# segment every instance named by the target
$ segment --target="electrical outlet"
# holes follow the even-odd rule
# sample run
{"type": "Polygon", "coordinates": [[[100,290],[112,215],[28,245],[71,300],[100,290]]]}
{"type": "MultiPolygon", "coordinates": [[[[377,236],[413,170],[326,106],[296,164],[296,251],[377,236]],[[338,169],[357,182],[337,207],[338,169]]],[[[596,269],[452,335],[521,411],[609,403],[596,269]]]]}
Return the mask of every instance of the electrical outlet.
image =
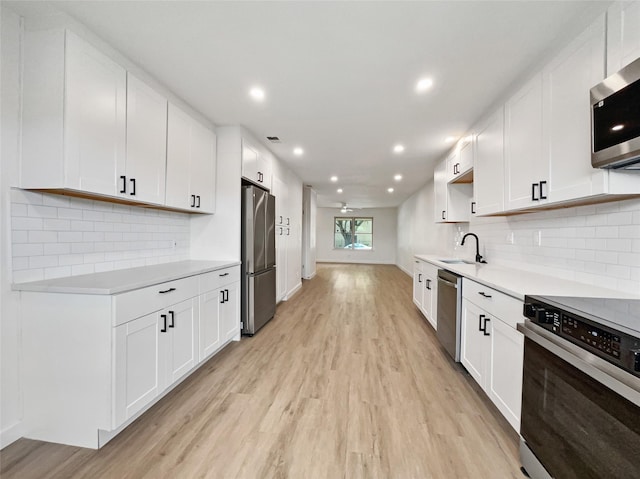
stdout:
{"type": "Polygon", "coordinates": [[[511,244],[511,245],[515,244],[514,232],[512,231],[507,234],[506,239],[507,244],[511,244]]]}
{"type": "Polygon", "coordinates": [[[542,242],[542,231],[540,230],[538,230],[534,232],[533,237],[533,244],[536,246],[541,246],[542,242]]]}

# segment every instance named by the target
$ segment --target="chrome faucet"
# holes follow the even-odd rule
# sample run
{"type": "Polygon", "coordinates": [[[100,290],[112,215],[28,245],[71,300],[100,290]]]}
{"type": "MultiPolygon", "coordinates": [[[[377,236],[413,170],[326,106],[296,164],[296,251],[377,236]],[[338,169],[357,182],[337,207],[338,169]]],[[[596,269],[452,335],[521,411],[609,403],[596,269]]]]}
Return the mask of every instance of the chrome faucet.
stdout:
{"type": "Polygon", "coordinates": [[[471,236],[475,238],[476,242],[476,255],[475,260],[477,263],[481,263],[485,264],[487,263],[480,254],[479,251],[479,240],[477,235],[473,233],[468,233],[463,236],[461,243],[461,246],[464,245],[465,239],[469,236],[471,236]]]}

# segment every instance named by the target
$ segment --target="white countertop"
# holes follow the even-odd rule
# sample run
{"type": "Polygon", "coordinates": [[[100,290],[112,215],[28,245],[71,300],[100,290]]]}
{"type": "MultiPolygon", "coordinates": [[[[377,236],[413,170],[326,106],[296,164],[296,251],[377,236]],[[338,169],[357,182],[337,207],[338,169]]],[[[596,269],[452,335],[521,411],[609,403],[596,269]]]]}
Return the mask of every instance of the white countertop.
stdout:
{"type": "Polygon", "coordinates": [[[188,260],[183,261],[97,273],[23,283],[13,283],[12,289],[18,291],[110,295],[116,294],[199,274],[205,273],[241,264],[240,261],[204,261],[188,260]]]}
{"type": "Polygon", "coordinates": [[[441,269],[445,269],[495,289],[523,301],[525,295],[540,295],[569,296],[598,298],[627,298],[640,299],[640,295],[634,294],[558,278],[551,276],[489,264],[449,264],[439,260],[444,259],[450,259],[445,255],[421,254],[414,257],[430,263],[441,269]]]}

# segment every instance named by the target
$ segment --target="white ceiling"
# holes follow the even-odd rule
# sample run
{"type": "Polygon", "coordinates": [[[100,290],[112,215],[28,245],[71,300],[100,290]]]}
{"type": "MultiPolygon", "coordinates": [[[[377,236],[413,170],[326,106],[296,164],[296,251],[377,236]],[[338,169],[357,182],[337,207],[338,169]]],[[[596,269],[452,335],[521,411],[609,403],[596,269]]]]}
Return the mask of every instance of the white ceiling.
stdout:
{"type": "Polygon", "coordinates": [[[342,2],[84,1],[51,2],[76,18],[218,125],[242,124],[263,140],[274,153],[318,192],[318,204],[325,207],[345,202],[354,207],[397,206],[432,177],[434,162],[442,157],[450,146],[444,143],[445,136],[461,136],[513,82],[604,9],[608,2],[550,1],[537,2],[517,1],[342,2]],[[422,96],[415,93],[415,83],[423,76],[433,77],[434,87],[422,96]],[[255,103],[247,94],[253,85],[261,85],[267,93],[264,103],[255,103]],[[397,142],[407,147],[401,156],[391,152],[397,142]],[[280,136],[282,144],[269,144],[265,136],[280,136]],[[306,150],[301,158],[292,154],[294,145],[306,150]],[[401,183],[392,179],[396,173],[404,175],[401,183]],[[331,174],[339,177],[337,184],[329,181],[331,174]],[[337,187],[345,189],[343,194],[336,194],[337,187]],[[392,185],[394,194],[386,193],[392,185]]]}

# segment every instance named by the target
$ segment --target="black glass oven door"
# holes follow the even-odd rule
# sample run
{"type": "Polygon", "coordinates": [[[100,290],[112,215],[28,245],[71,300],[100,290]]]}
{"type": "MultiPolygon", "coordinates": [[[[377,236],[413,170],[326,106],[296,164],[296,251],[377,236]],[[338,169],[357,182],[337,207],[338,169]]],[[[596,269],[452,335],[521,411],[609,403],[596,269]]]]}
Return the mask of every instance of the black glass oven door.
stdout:
{"type": "Polygon", "coordinates": [[[551,475],[557,479],[606,479],[640,477],[640,408],[528,338],[525,338],[521,434],[530,448],[551,475]]]}

